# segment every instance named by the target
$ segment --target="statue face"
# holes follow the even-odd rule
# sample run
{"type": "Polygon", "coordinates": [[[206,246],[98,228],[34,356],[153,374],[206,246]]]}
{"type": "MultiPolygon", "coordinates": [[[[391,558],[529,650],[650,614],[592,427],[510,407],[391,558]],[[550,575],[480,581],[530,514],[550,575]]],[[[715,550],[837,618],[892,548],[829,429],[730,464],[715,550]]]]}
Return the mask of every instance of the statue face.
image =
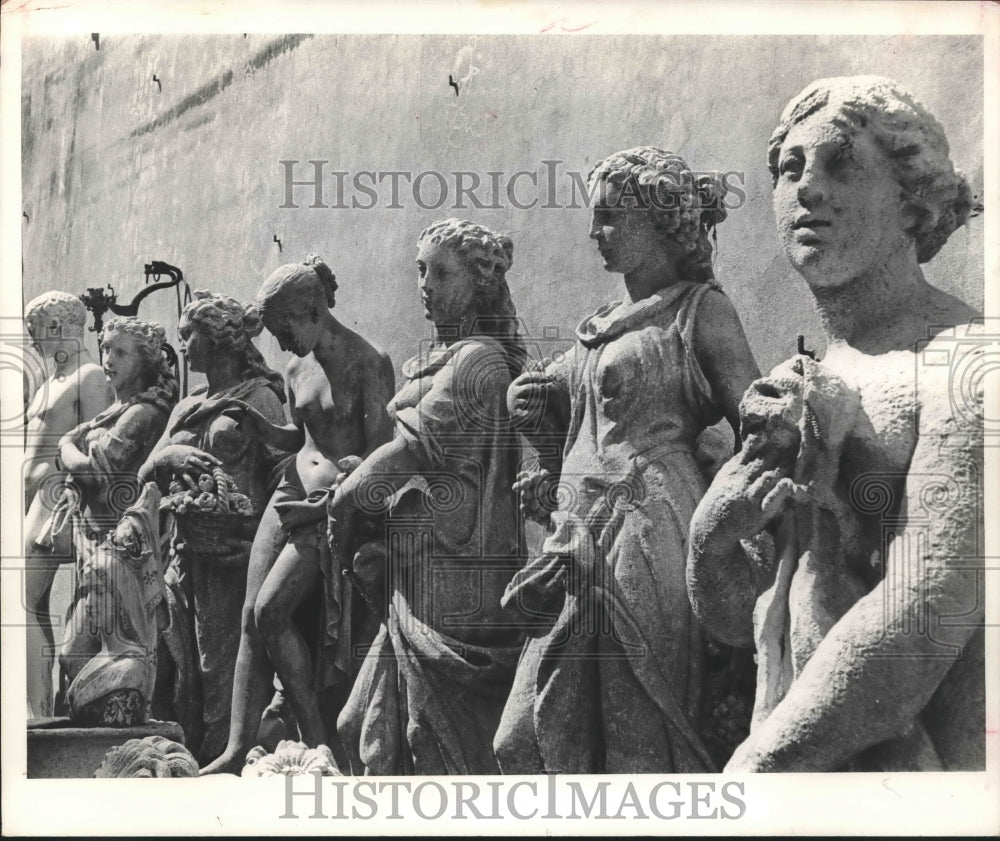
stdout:
{"type": "Polygon", "coordinates": [[[25,325],[31,339],[31,347],[44,357],[50,357],[56,352],[58,343],[62,336],[62,326],[60,320],[53,316],[37,316],[25,320],[25,325]]]}
{"type": "Polygon", "coordinates": [[[200,326],[184,318],[179,327],[181,350],[186,353],[189,366],[192,371],[203,372],[207,370],[207,366],[212,353],[213,347],[210,338],[200,326]]]}
{"type": "Polygon", "coordinates": [[[103,368],[108,381],[117,392],[136,390],[141,387],[145,365],[140,347],[141,337],[125,332],[116,332],[103,345],[103,368]]]}
{"type": "Polygon", "coordinates": [[[897,250],[915,246],[907,231],[912,222],[890,162],[867,131],[846,129],[832,123],[830,111],[824,109],[791,128],[780,151],[778,179],[772,197],[779,236],[790,262],[813,289],[837,288],[875,269],[897,250]]]}
{"type": "Polygon", "coordinates": [[[663,234],[656,227],[653,209],[634,208],[635,199],[630,195],[623,197],[619,186],[603,181],[597,203],[593,208],[590,238],[595,240],[607,271],[626,274],[639,269],[655,251],[663,248],[663,234]]]}
{"type": "Polygon", "coordinates": [[[436,325],[457,324],[471,311],[476,291],[476,278],[452,247],[436,243],[425,243],[419,247],[416,261],[419,273],[418,286],[426,317],[436,325]]]}
{"type": "Polygon", "coordinates": [[[303,313],[301,303],[294,307],[284,296],[280,296],[263,311],[262,320],[265,328],[274,335],[283,351],[289,351],[301,358],[306,356],[314,350],[320,336],[320,313],[315,305],[311,306],[303,313]]]}

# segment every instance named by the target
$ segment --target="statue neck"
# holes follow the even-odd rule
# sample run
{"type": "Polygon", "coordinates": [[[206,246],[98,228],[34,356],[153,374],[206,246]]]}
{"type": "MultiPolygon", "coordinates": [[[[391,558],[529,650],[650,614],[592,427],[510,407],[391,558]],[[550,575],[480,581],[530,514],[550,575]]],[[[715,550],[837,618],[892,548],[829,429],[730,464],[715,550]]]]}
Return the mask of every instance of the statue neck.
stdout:
{"type": "Polygon", "coordinates": [[[628,300],[634,302],[645,300],[657,292],[675,284],[681,280],[681,275],[676,257],[667,249],[651,249],[643,263],[635,269],[624,274],[624,279],[628,300]]]}
{"type": "Polygon", "coordinates": [[[816,309],[830,345],[847,345],[863,352],[876,353],[910,346],[913,341],[906,328],[912,314],[920,311],[932,289],[923,276],[914,254],[902,251],[864,274],[840,286],[832,288],[812,288],[816,309]]]}
{"type": "Polygon", "coordinates": [[[338,343],[344,331],[343,325],[335,318],[330,310],[325,310],[322,319],[320,336],[313,350],[313,354],[321,364],[326,363],[337,363],[337,349],[338,343]]]}
{"type": "Polygon", "coordinates": [[[242,361],[236,353],[228,352],[218,354],[206,371],[207,387],[207,396],[211,396],[227,390],[239,384],[243,378],[243,368],[242,361]]]}
{"type": "Polygon", "coordinates": [[[439,323],[434,323],[434,345],[438,347],[448,347],[472,335],[473,327],[476,322],[477,317],[480,313],[474,300],[465,314],[457,322],[439,323]]]}

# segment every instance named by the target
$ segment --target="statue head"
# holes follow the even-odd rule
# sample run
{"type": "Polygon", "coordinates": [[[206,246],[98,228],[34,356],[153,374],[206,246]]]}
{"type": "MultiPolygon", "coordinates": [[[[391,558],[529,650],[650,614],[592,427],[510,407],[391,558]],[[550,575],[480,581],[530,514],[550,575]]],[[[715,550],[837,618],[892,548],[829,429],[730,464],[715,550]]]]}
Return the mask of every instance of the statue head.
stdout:
{"type": "Polygon", "coordinates": [[[302,358],[312,351],[319,337],[321,321],[326,313],[335,306],[335,293],[338,287],[334,274],[320,256],[310,254],[300,262],[281,266],[270,275],[258,291],[255,302],[265,327],[277,338],[282,350],[290,350],[302,358]]]}
{"type": "Polygon", "coordinates": [[[86,316],[86,309],[80,297],[61,291],[51,291],[35,297],[25,306],[24,319],[34,345],[44,356],[49,356],[57,350],[58,343],[68,339],[82,340],[86,316]]]}
{"type": "Polygon", "coordinates": [[[135,377],[140,381],[143,390],[152,390],[171,406],[176,400],[179,385],[164,352],[166,338],[164,328],[156,322],[146,322],[134,317],[118,317],[106,322],[99,336],[99,341],[104,357],[104,371],[117,391],[121,384],[135,377]]]}
{"type": "Polygon", "coordinates": [[[598,162],[588,177],[591,189],[597,196],[591,235],[598,242],[607,270],[625,273],[651,249],[666,250],[676,266],[681,279],[702,282],[713,281],[711,233],[727,216],[723,200],[727,190],[723,179],[713,174],[695,175],[680,156],[660,148],[648,146],[620,151],[598,162]]]}
{"type": "Polygon", "coordinates": [[[439,326],[466,324],[470,335],[488,335],[497,338],[505,345],[510,363],[519,370],[524,360],[524,345],[518,334],[517,315],[506,278],[513,259],[513,243],[511,238],[469,221],[450,218],[435,222],[422,231],[418,238],[417,260],[420,290],[426,317],[439,326]]]}
{"type": "Polygon", "coordinates": [[[957,228],[967,222],[972,199],[965,177],[954,169],[942,125],[910,94],[892,80],[875,75],[822,79],[812,83],[788,104],[769,142],[768,163],[774,183],[774,201],[779,233],[790,260],[812,285],[832,285],[849,280],[865,268],[860,262],[885,259],[894,249],[913,249],[917,263],[929,261],[957,228]]]}
{"type": "Polygon", "coordinates": [[[184,745],[161,736],[148,736],[141,739],[130,739],[122,745],[113,747],[108,750],[100,767],[94,775],[98,778],[153,778],[198,777],[198,762],[184,745]]]}
{"type": "Polygon", "coordinates": [[[281,740],[272,753],[268,753],[264,747],[258,746],[248,752],[241,777],[249,777],[292,776],[302,774],[315,774],[321,776],[342,776],[331,750],[325,745],[321,744],[314,748],[308,747],[305,743],[289,740],[281,740]]]}
{"type": "Polygon", "coordinates": [[[204,372],[220,357],[234,355],[241,361],[245,380],[263,375],[274,384],[279,395],[284,400],[281,375],[268,366],[252,341],[263,329],[259,308],[253,304],[244,305],[232,297],[203,290],[193,292],[192,300],[181,313],[178,330],[191,370],[204,372]]]}

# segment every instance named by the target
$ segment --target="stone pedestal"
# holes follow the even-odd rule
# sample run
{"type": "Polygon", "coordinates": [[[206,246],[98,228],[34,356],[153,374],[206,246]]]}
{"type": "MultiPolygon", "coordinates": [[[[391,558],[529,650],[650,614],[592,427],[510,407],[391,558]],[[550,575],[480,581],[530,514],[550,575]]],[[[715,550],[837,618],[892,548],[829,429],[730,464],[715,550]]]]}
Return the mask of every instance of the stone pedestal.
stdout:
{"type": "Polygon", "coordinates": [[[44,778],[93,778],[109,748],[123,744],[129,740],[158,735],[183,744],[183,733],[179,723],[151,721],[143,725],[125,728],[112,728],[102,727],[86,728],[74,726],[67,717],[29,719],[27,727],[27,775],[29,779],[44,778]]]}

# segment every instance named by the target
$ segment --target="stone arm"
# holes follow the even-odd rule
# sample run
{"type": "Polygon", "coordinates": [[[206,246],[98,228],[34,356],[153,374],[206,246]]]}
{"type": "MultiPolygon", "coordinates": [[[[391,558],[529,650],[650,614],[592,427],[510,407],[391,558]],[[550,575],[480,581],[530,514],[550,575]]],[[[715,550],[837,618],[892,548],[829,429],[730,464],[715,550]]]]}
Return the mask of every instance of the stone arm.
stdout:
{"type": "Polygon", "coordinates": [[[522,434],[531,446],[540,452],[540,467],[556,475],[560,472],[562,452],[570,424],[572,408],[571,387],[575,353],[571,348],[559,359],[548,364],[542,371],[527,370],[513,380],[507,391],[507,403],[512,426],[522,434]]]}
{"type": "Polygon", "coordinates": [[[745,391],[754,380],[760,377],[760,372],[752,354],[736,310],[726,295],[713,289],[706,293],[698,307],[694,333],[695,355],[711,387],[712,393],[733,429],[737,451],[740,447],[739,403],[745,391]]]}
{"type": "Polygon", "coordinates": [[[137,462],[143,461],[151,438],[160,434],[161,428],[154,422],[157,416],[162,417],[158,410],[147,404],[137,404],[129,408],[119,417],[111,428],[104,431],[100,437],[90,443],[85,453],[82,449],[75,430],[64,436],[60,443],[60,460],[67,471],[73,475],[74,479],[89,488],[96,488],[105,482],[107,470],[120,473],[127,473],[138,469],[137,462]]]}
{"type": "Polygon", "coordinates": [[[335,546],[346,547],[352,545],[357,516],[360,512],[369,515],[380,513],[374,509],[388,504],[391,495],[421,471],[420,462],[401,436],[377,448],[337,486],[328,508],[331,543],[335,546]]]}
{"type": "Polygon", "coordinates": [[[688,561],[686,571],[688,595],[696,617],[713,638],[733,647],[750,648],[754,645],[753,613],[758,595],[768,586],[773,575],[773,543],[767,530],[781,513],[786,497],[781,491],[791,470],[788,459],[773,451],[759,450],[751,443],[724,465],[696,509],[690,525],[688,561]]]}
{"type": "Polygon", "coordinates": [[[951,416],[948,394],[939,392],[921,401],[919,437],[907,474],[902,509],[910,519],[887,550],[884,580],[857,602],[831,629],[785,697],[733,755],[726,771],[834,771],[862,750],[903,732],[923,709],[984,618],[982,595],[983,556],[978,537],[981,509],[982,434],[974,421],[965,422],[951,416]]]}
{"type": "MultiPolygon", "coordinates": [[[[101,368],[93,363],[88,363],[80,367],[79,387],[76,391],[65,393],[60,397],[60,401],[74,400],[76,404],[76,411],[71,413],[76,415],[77,422],[81,424],[90,420],[110,405],[112,398],[108,384],[101,368]]],[[[36,459],[31,462],[25,478],[25,490],[27,498],[32,498],[53,467],[50,459],[36,459]]],[[[32,447],[29,443],[29,451],[34,449],[37,454],[51,451],[53,446],[36,443],[32,447]]],[[[58,414],[62,408],[56,405],[48,409],[58,414]]],[[[35,400],[41,399],[42,395],[36,394],[35,400]]]]}
{"type": "Polygon", "coordinates": [[[244,417],[247,425],[251,432],[265,444],[279,450],[286,452],[297,452],[305,445],[305,434],[303,422],[297,410],[293,390],[287,389],[288,406],[291,423],[283,425],[274,423],[257,409],[253,407],[248,408],[244,417]]]}
{"type": "MultiPolygon", "coordinates": [[[[149,455],[136,474],[141,485],[151,481],[156,481],[161,492],[165,493],[169,482],[175,472],[179,472],[186,467],[185,460],[188,454],[196,456],[209,455],[194,447],[173,445],[169,432],[176,420],[190,405],[190,398],[177,404],[173,409],[162,434],[149,455]]],[[[211,472],[210,462],[205,468],[198,472],[211,472]]]]}
{"type": "Polygon", "coordinates": [[[364,415],[365,447],[362,457],[367,458],[377,449],[393,438],[393,425],[386,408],[395,391],[395,377],[392,363],[388,355],[383,352],[378,352],[375,360],[364,381],[362,388],[362,400],[364,415]]]}

